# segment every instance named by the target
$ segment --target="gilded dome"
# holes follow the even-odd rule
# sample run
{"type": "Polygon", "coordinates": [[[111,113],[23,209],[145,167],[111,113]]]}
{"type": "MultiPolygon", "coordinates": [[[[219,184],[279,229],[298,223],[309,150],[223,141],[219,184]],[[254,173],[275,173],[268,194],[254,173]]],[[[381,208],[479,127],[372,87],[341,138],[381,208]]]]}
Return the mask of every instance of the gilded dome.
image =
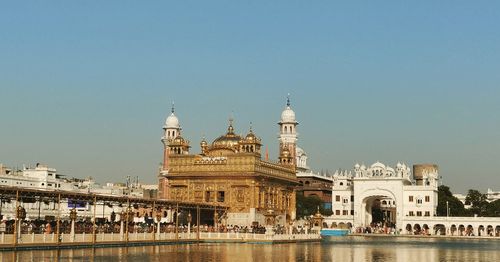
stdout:
{"type": "Polygon", "coordinates": [[[181,145],[186,143],[186,140],[181,136],[179,135],[172,140],[172,144],[181,145]]]}
{"type": "Polygon", "coordinates": [[[260,141],[260,140],[253,132],[252,128],[251,126],[249,132],[245,137],[245,141],[248,142],[255,143],[255,142],[259,143],[260,141]]]}
{"type": "Polygon", "coordinates": [[[237,135],[234,133],[234,129],[232,125],[232,120],[230,120],[230,122],[227,133],[215,139],[212,143],[212,147],[215,148],[233,148],[238,145],[242,138],[241,136],[237,135]]]}

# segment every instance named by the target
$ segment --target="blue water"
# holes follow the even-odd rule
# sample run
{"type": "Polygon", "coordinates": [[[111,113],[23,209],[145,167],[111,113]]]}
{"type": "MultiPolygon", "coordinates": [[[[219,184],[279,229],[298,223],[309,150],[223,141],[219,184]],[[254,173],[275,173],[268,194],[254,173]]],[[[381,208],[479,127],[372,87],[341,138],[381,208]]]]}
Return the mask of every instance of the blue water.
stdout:
{"type": "Polygon", "coordinates": [[[235,261],[271,261],[275,262],[284,261],[378,261],[382,262],[389,261],[441,262],[446,261],[500,261],[500,240],[445,239],[418,239],[384,238],[344,237],[333,242],[278,244],[250,244],[214,243],[182,245],[149,246],[143,247],[80,249],[69,250],[0,252],[0,261],[116,261],[235,261]]]}

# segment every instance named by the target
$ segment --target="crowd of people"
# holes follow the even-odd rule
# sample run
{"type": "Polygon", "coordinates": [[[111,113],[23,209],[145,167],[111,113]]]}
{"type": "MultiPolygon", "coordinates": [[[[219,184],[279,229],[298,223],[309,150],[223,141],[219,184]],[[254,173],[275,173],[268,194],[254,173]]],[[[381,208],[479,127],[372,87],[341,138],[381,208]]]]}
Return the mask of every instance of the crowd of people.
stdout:
{"type": "MultiPolygon", "coordinates": [[[[64,234],[71,234],[71,220],[61,220],[57,229],[57,221],[53,220],[45,220],[37,219],[35,220],[22,220],[20,230],[22,234],[50,234],[58,232],[64,234]]],[[[95,233],[118,233],[126,231],[130,233],[150,233],[157,232],[157,223],[129,222],[128,225],[119,221],[97,221],[95,225],[95,233]]],[[[205,224],[200,227],[200,232],[239,233],[247,233],[264,234],[271,229],[273,234],[288,234],[290,229],[282,225],[277,225],[266,228],[265,226],[257,224],[251,226],[233,225],[219,225],[215,226],[205,224]]],[[[185,224],[178,225],[177,231],[175,223],[160,223],[160,233],[172,233],[176,232],[181,233],[186,233],[190,227],[191,232],[198,232],[198,226],[194,225],[189,226],[185,224]]],[[[94,232],[94,223],[89,219],[75,221],[74,232],[78,234],[84,233],[91,234],[94,232]]],[[[2,220],[0,223],[0,233],[9,234],[13,234],[16,227],[15,220],[2,220]]],[[[292,234],[304,234],[307,232],[306,227],[300,226],[292,226],[292,234]]]]}

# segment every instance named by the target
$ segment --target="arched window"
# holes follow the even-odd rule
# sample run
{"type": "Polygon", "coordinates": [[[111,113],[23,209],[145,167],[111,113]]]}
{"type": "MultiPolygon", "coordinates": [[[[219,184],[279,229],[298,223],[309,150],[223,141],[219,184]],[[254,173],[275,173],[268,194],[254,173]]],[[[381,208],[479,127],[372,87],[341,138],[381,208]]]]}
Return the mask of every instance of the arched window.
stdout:
{"type": "Polygon", "coordinates": [[[169,130],[168,132],[168,137],[170,137],[170,133],[171,134],[169,130]]]}
{"type": "Polygon", "coordinates": [[[291,125],[290,127],[290,133],[294,132],[293,131],[293,127],[291,125]]]}
{"type": "Polygon", "coordinates": [[[284,132],[287,133],[287,126],[284,127],[284,132]]]}

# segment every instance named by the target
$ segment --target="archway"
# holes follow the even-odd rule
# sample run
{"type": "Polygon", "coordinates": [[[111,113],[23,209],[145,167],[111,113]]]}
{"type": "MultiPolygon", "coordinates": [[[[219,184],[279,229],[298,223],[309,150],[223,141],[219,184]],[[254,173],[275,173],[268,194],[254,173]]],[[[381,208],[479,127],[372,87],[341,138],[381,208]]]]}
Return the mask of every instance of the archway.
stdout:
{"type": "Polygon", "coordinates": [[[482,225],[481,224],[478,228],[478,230],[477,235],[480,236],[484,236],[485,232],[485,227],[482,225]]]}
{"type": "Polygon", "coordinates": [[[425,223],[422,227],[423,231],[423,234],[428,235],[429,235],[429,226],[426,224],[425,223]]]}
{"type": "Polygon", "coordinates": [[[381,226],[394,227],[396,223],[396,209],[395,200],[388,196],[384,195],[372,195],[364,198],[362,203],[364,208],[362,210],[363,225],[381,226]]]}
{"type": "Polygon", "coordinates": [[[446,235],[446,229],[445,225],[441,224],[436,224],[434,227],[434,234],[437,235],[446,235]]]}
{"type": "MultiPolygon", "coordinates": [[[[399,204],[403,202],[400,192],[394,192],[394,186],[392,182],[388,180],[388,184],[381,184],[375,187],[367,184],[365,188],[360,190],[359,194],[354,199],[354,210],[357,210],[354,215],[354,227],[360,226],[362,227],[371,226],[381,226],[383,227],[378,229],[384,229],[388,230],[390,228],[399,229],[396,221],[401,221],[403,214],[397,209],[399,204]],[[381,212],[375,211],[382,214],[382,219],[373,216],[372,211],[375,204],[375,209],[379,209],[381,212]],[[372,221],[376,221],[381,220],[379,224],[372,224],[372,221]],[[386,204],[382,204],[382,201],[386,201],[386,204]],[[379,208],[377,202],[381,203],[379,208]]],[[[404,225],[400,226],[404,228],[404,225]]]]}
{"type": "Polygon", "coordinates": [[[454,236],[456,234],[457,230],[457,229],[456,225],[452,224],[454,225],[451,225],[450,231],[452,236],[454,236]]]}
{"type": "Polygon", "coordinates": [[[495,228],[495,236],[498,236],[496,237],[500,236],[500,225],[497,225],[495,228]]]}
{"type": "Polygon", "coordinates": [[[417,235],[421,234],[421,226],[419,224],[415,224],[413,228],[414,230],[414,234],[417,235]]]}
{"type": "Polygon", "coordinates": [[[458,229],[459,233],[460,236],[464,236],[465,234],[465,226],[463,225],[459,225],[458,229]]]}
{"type": "Polygon", "coordinates": [[[466,229],[466,235],[469,236],[474,236],[473,228],[472,225],[468,225],[466,229]]]}
{"type": "Polygon", "coordinates": [[[406,228],[407,233],[410,234],[412,233],[412,225],[411,224],[407,224],[405,230],[406,228]]]}
{"type": "Polygon", "coordinates": [[[487,236],[491,236],[495,235],[493,233],[493,227],[492,225],[488,225],[487,227],[486,234],[487,232],[487,236]]]}

